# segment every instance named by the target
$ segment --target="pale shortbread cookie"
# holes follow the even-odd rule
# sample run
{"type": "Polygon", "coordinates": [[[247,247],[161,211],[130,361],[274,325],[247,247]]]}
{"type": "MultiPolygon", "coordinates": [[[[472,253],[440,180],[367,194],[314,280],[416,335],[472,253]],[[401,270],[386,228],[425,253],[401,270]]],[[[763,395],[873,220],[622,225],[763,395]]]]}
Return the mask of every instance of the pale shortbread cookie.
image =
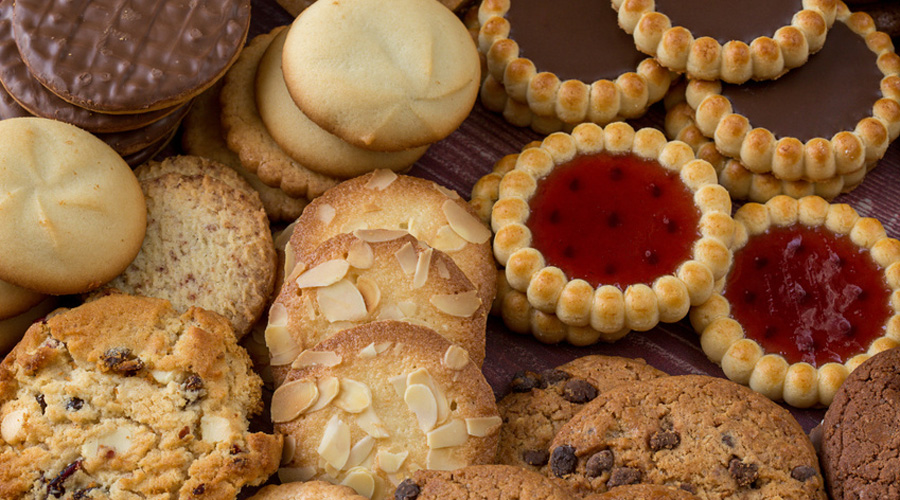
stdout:
{"type": "MultiPolygon", "coordinates": [[[[317,0],[276,0],[278,4],[294,17],[298,16],[301,12],[317,0]]],[[[460,12],[472,2],[472,0],[441,0],[441,3],[450,9],[456,12],[460,12]]]]}
{"type": "Polygon", "coordinates": [[[355,146],[324,130],[306,116],[297,106],[288,92],[281,67],[282,61],[282,51],[287,34],[286,30],[278,34],[266,51],[260,63],[256,78],[257,103],[262,120],[275,142],[291,157],[308,168],[329,176],[347,178],[363,174],[381,168],[404,172],[427,151],[428,145],[403,151],[391,152],[372,151],[355,146]]]}
{"type": "Polygon", "coordinates": [[[46,297],[44,294],[23,288],[4,281],[0,280],[0,320],[16,316],[24,312],[33,307],[46,297]]]}
{"type": "Polygon", "coordinates": [[[289,245],[300,262],[320,244],[335,235],[360,229],[403,229],[428,245],[449,255],[478,289],[483,304],[492,304],[496,289],[496,270],[490,248],[490,232],[477,218],[474,212],[458,194],[431,181],[415,177],[395,174],[389,171],[379,170],[344,182],[313,201],[298,220],[289,245]]]}
{"type": "Polygon", "coordinates": [[[470,112],[477,96],[480,79],[480,60],[473,41],[463,23],[436,0],[396,0],[387,4],[378,0],[359,0],[352,2],[316,2],[292,23],[285,45],[282,65],[287,86],[293,99],[310,119],[326,130],[357,146],[379,151],[397,151],[425,145],[442,139],[455,130],[470,112]]]}
{"type": "MultiPolygon", "coordinates": [[[[359,230],[351,234],[338,235],[322,244],[290,273],[269,313],[269,326],[266,337],[270,344],[272,367],[283,367],[290,364],[301,350],[310,348],[346,328],[375,320],[393,320],[406,321],[428,327],[467,350],[476,366],[481,366],[485,356],[485,329],[489,304],[482,303],[474,285],[446,254],[428,247],[404,231],[359,230]],[[275,328],[284,327],[283,336],[276,336],[275,328]]],[[[286,369],[276,370],[276,382],[280,382],[286,369]]]]}
{"type": "Polygon", "coordinates": [[[4,356],[17,344],[31,324],[46,316],[56,308],[59,302],[58,298],[54,296],[46,296],[43,300],[33,307],[15,316],[0,320],[0,357],[4,356]]]}
{"type": "Polygon", "coordinates": [[[105,297],[57,315],[30,328],[24,338],[0,366],[0,497],[7,499],[123,499],[148,498],[233,500],[244,485],[262,484],[276,469],[282,442],[281,437],[248,431],[248,417],[262,410],[260,380],[251,370],[246,353],[238,346],[228,321],[216,314],[195,307],[180,315],[165,300],[119,295],[105,297]]]}
{"type": "Polygon", "coordinates": [[[351,486],[361,495],[377,500],[389,497],[395,486],[419,469],[452,470],[469,465],[489,463],[495,454],[500,423],[491,388],[464,350],[427,328],[399,321],[378,321],[345,330],[302,354],[295,361],[286,382],[273,393],[271,409],[276,431],[285,436],[285,450],[279,475],[282,481],[322,479],[351,486]]]}
{"type": "Polygon", "coordinates": [[[71,125],[43,118],[16,118],[0,121],[0,234],[0,279],[33,290],[49,294],[81,293],[97,287],[113,278],[128,266],[139,250],[146,228],[146,211],[140,187],[130,168],[114,150],[91,134],[71,125]]]}
{"type": "Polygon", "coordinates": [[[109,283],[110,287],[129,293],[167,298],[179,311],[198,306],[223,314],[232,322],[239,337],[244,335],[262,314],[271,293],[275,275],[275,252],[265,213],[254,192],[252,197],[209,175],[185,176],[174,172],[141,181],[146,198],[148,218],[147,234],[140,252],[131,265],[118,277],[109,283]]]}
{"type": "Polygon", "coordinates": [[[308,481],[306,482],[293,482],[280,485],[270,485],[263,488],[248,500],[367,500],[362,496],[358,495],[353,489],[347,486],[333,484],[323,481],[308,481]]]}

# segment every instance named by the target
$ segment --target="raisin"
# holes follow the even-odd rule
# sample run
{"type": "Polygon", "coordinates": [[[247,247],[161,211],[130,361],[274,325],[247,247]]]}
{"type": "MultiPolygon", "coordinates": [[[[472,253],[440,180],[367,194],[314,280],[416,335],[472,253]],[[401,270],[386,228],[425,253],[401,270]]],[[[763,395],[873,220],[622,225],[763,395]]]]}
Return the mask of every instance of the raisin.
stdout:
{"type": "Polygon", "coordinates": [[[577,458],[575,454],[575,447],[568,445],[563,445],[554,449],[551,454],[550,461],[551,468],[554,474],[559,477],[569,474],[575,471],[577,464],[577,458]]]}
{"type": "Polygon", "coordinates": [[[48,485],[47,490],[49,495],[57,497],[61,497],[65,495],[66,491],[64,483],[68,478],[76,472],[81,469],[82,464],[82,460],[80,459],[66,466],[48,485]]]}
{"type": "Polygon", "coordinates": [[[242,449],[237,444],[233,444],[231,447],[230,451],[231,455],[236,455],[242,453],[242,449]]]}
{"type": "Polygon", "coordinates": [[[35,398],[40,407],[41,411],[42,415],[43,414],[47,406],[45,399],[45,396],[42,394],[36,394],[35,398]]]}
{"type": "Polygon", "coordinates": [[[515,374],[510,384],[510,391],[518,393],[524,393],[536,388],[543,388],[544,386],[539,374],[529,371],[520,371],[515,374]]]}
{"type": "Polygon", "coordinates": [[[554,385],[560,382],[568,380],[572,377],[570,374],[564,371],[556,369],[549,369],[541,372],[540,376],[546,385],[554,385]]]}
{"type": "Polygon", "coordinates": [[[547,464],[549,460],[549,452],[546,450],[527,450],[522,453],[522,458],[524,462],[530,465],[535,466],[542,466],[547,464]]]}
{"type": "Polygon", "coordinates": [[[586,473],[588,477],[598,477],[604,472],[612,469],[614,465],[614,453],[610,450],[606,449],[596,453],[589,458],[586,464],[586,473]]]}
{"type": "Polygon", "coordinates": [[[696,488],[693,484],[689,483],[681,483],[679,487],[683,490],[688,492],[692,494],[696,494],[697,493],[697,489],[696,488]]]}
{"type": "Polygon", "coordinates": [[[185,426],[179,431],[178,435],[179,439],[183,439],[188,435],[189,431],[189,427],[185,426]]]}
{"type": "Polygon", "coordinates": [[[612,488],[618,486],[636,484],[641,482],[642,478],[642,474],[640,470],[629,467],[619,467],[612,469],[609,480],[607,482],[607,488],[612,488]]]}
{"type": "Polygon", "coordinates": [[[793,469],[791,473],[791,477],[796,480],[802,482],[807,480],[817,475],[817,473],[813,467],[805,465],[801,466],[798,466],[793,469]]]}
{"type": "Polygon", "coordinates": [[[755,464],[745,464],[738,457],[733,457],[729,463],[728,471],[739,486],[744,487],[749,486],[758,479],[758,466],[755,464]]]}
{"type": "Polygon", "coordinates": [[[196,402],[206,395],[205,385],[202,378],[198,375],[192,373],[182,382],[181,387],[188,405],[196,402]]]}
{"type": "Polygon", "coordinates": [[[598,391],[593,385],[582,379],[574,379],[567,381],[563,389],[563,398],[570,402],[578,404],[584,404],[594,399],[598,395],[598,391]]]}
{"type": "Polygon", "coordinates": [[[135,375],[144,368],[144,364],[142,360],[133,354],[131,350],[127,348],[113,348],[106,351],[101,357],[104,364],[107,369],[127,377],[135,375]]]}
{"type": "Polygon", "coordinates": [[[662,430],[663,431],[658,431],[651,436],[649,440],[649,446],[652,451],[658,451],[662,449],[673,449],[679,446],[680,442],[680,435],[676,432],[672,431],[662,430]]]}
{"type": "Polygon", "coordinates": [[[83,406],[84,402],[81,398],[73,397],[68,400],[66,404],[66,409],[70,411],[76,411],[80,410],[83,406]]]}
{"type": "Polygon", "coordinates": [[[420,495],[420,487],[411,479],[406,479],[400,483],[395,491],[394,496],[394,500],[414,500],[420,495]]]}
{"type": "Polygon", "coordinates": [[[724,445],[732,449],[735,445],[735,441],[733,437],[729,434],[725,433],[727,434],[722,434],[721,440],[724,445]]]}
{"type": "Polygon", "coordinates": [[[89,493],[93,490],[99,489],[99,486],[93,485],[78,490],[73,493],[72,500],[83,500],[89,498],[89,493]]]}
{"type": "Polygon", "coordinates": [[[192,495],[203,495],[205,492],[205,484],[202,483],[193,489],[192,495]]]}

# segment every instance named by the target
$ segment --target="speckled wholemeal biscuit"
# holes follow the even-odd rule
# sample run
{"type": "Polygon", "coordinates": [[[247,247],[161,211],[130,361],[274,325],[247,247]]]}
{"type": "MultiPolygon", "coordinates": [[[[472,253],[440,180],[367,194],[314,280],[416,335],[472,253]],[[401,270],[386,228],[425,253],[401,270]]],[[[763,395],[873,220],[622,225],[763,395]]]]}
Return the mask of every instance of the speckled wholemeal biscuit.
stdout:
{"type": "Polygon", "coordinates": [[[237,336],[243,336],[261,315],[271,293],[275,275],[275,252],[265,213],[254,191],[251,196],[209,175],[186,175],[168,173],[140,181],[146,197],[148,219],[147,232],[141,251],[129,267],[107,286],[129,293],[166,298],[179,310],[185,310],[192,306],[200,306],[220,313],[233,322],[237,336]]]}
{"type": "Polygon", "coordinates": [[[262,409],[259,378],[252,373],[246,353],[238,347],[227,319],[196,307],[180,315],[165,300],[117,295],[101,298],[32,326],[12,353],[0,364],[0,498],[128,499],[140,498],[205,499],[233,500],[244,485],[260,484],[276,469],[281,447],[281,437],[248,432],[248,416],[262,409]]]}
{"type": "MultiPolygon", "coordinates": [[[[352,234],[342,234],[328,240],[298,263],[285,281],[275,302],[270,310],[267,337],[270,345],[272,367],[289,365],[299,350],[308,349],[341,330],[369,321],[389,319],[407,321],[428,327],[467,350],[476,366],[481,366],[485,353],[485,329],[488,305],[480,301],[477,290],[450,257],[423,244],[404,231],[357,230],[352,234]],[[283,327],[284,336],[276,337],[273,329],[283,327]]],[[[276,369],[276,380],[280,382],[284,372],[276,369]]]]}
{"type": "Polygon", "coordinates": [[[530,500],[569,500],[577,497],[558,483],[534,472],[507,465],[475,465],[452,471],[421,470],[399,485],[394,494],[394,500],[502,500],[507,499],[530,500]]]}
{"type": "Polygon", "coordinates": [[[894,348],[875,355],[855,369],[841,386],[827,412],[823,423],[824,433],[820,455],[831,498],[835,500],[858,499],[883,499],[900,497],[900,428],[896,415],[900,409],[900,348],[894,348]]]}
{"type": "Polygon", "coordinates": [[[282,481],[322,479],[351,486],[361,495],[377,500],[388,498],[395,486],[419,469],[452,470],[469,465],[489,463],[495,453],[500,424],[491,388],[463,349],[451,343],[428,328],[397,321],[377,321],[343,331],[298,356],[285,382],[273,394],[271,409],[276,432],[285,435],[285,450],[279,475],[282,481]]]}
{"type": "Polygon", "coordinates": [[[587,496],[583,500],[698,500],[696,496],[686,490],[672,486],[645,484],[635,484],[616,487],[606,492],[587,496]]]}
{"type": "Polygon", "coordinates": [[[667,375],[641,360],[599,355],[581,357],[555,368],[539,373],[525,371],[516,373],[509,386],[511,392],[498,402],[498,410],[504,422],[500,435],[497,462],[539,471],[546,466],[549,460],[548,446],[558,430],[589,402],[598,395],[623,384],[660,377],[667,375]]]}
{"type": "Polygon", "coordinates": [[[280,485],[270,485],[263,488],[249,500],[365,500],[365,497],[359,496],[351,487],[333,484],[323,481],[309,481],[307,482],[293,482],[280,485]]]}
{"type": "Polygon", "coordinates": [[[640,382],[617,388],[597,397],[559,431],[551,444],[550,468],[553,474],[566,480],[580,493],[603,492],[616,486],[640,483],[667,484],[684,488],[703,499],[746,499],[783,498],[825,499],[824,483],[813,446],[801,427],[788,411],[749,389],[724,379],[698,375],[685,375],[640,382]]]}
{"type": "Polygon", "coordinates": [[[246,181],[236,172],[225,165],[204,157],[189,155],[176,155],[158,161],[152,160],[147,162],[134,169],[135,174],[139,181],[145,181],[160,177],[169,173],[175,173],[185,176],[208,176],[218,179],[233,189],[239,191],[254,200],[258,195],[246,181]]]}

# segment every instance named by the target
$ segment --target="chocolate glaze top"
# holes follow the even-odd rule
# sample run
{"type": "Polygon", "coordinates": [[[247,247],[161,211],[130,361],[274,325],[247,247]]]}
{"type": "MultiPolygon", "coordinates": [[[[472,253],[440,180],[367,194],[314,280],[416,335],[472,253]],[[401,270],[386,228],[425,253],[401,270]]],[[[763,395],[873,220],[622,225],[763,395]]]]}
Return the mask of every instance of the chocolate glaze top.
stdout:
{"type": "Polygon", "coordinates": [[[811,56],[806,64],[790,71],[777,80],[769,82],[752,82],[741,85],[723,85],[723,95],[731,101],[734,112],[747,117],[752,127],[766,128],[778,138],[794,137],[804,142],[817,137],[829,139],[837,132],[854,129],[860,120],[871,115],[874,104],[881,97],[880,83],[884,75],[878,68],[876,54],[868,49],[863,38],[852,31],[843,22],[835,22],[821,51],[811,56]]]}
{"type": "Polygon", "coordinates": [[[532,60],[539,72],[546,71],[556,74],[561,80],[574,79],[589,83],[602,79],[614,79],[627,72],[634,72],[641,61],[647,57],[636,50],[633,39],[618,27],[616,13],[611,7],[608,0],[516,0],[511,3],[507,18],[510,24],[510,37],[519,44],[521,56],[532,60]]]}
{"type": "Polygon", "coordinates": [[[669,17],[673,26],[681,26],[689,30],[695,38],[706,36],[712,37],[722,44],[732,40],[739,40],[748,43],[760,36],[773,37],[776,30],[791,23],[794,14],[803,9],[801,0],[656,0],[656,11],[669,17]]]}

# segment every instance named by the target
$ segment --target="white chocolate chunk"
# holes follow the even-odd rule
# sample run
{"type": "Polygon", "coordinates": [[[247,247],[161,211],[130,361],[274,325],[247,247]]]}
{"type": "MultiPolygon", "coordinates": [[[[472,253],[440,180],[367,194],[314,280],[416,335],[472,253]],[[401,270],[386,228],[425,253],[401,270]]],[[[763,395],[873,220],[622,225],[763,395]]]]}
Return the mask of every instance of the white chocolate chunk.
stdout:
{"type": "Polygon", "coordinates": [[[405,450],[396,454],[386,450],[379,450],[376,455],[376,466],[383,471],[389,474],[393,474],[398,472],[402,466],[409,454],[409,452],[405,450]]]}
{"type": "Polygon", "coordinates": [[[469,363],[470,359],[467,351],[463,348],[454,344],[449,347],[442,358],[442,364],[448,368],[454,370],[461,370],[469,363]]]}
{"type": "Polygon", "coordinates": [[[453,419],[447,423],[434,429],[426,435],[426,441],[428,446],[433,449],[459,446],[466,442],[468,435],[466,423],[462,420],[458,419],[453,419]]]}
{"type": "Polygon", "coordinates": [[[420,429],[426,433],[432,430],[437,422],[438,416],[437,403],[433,393],[428,387],[422,384],[413,384],[407,386],[404,396],[404,400],[411,411],[416,415],[420,429]]]}
{"type": "Polygon", "coordinates": [[[467,241],[476,244],[482,244],[487,242],[491,237],[492,233],[483,223],[460,206],[456,201],[448,199],[443,203],[442,208],[444,214],[451,228],[461,237],[467,241]]]}
{"type": "Polygon", "coordinates": [[[280,423],[292,421],[312,406],[316,401],[318,397],[318,391],[317,384],[311,381],[303,380],[295,380],[286,383],[277,388],[273,393],[271,407],[271,418],[274,423],[280,423]]]}
{"type": "Polygon", "coordinates": [[[405,275],[411,275],[415,272],[418,260],[417,254],[411,243],[409,241],[393,254],[394,255],[405,275]]]}
{"type": "Polygon", "coordinates": [[[359,321],[364,320],[368,313],[365,300],[360,290],[347,279],[343,279],[329,286],[319,288],[316,296],[317,304],[322,313],[328,321],[334,323],[344,321],[359,321]]]}
{"type": "Polygon", "coordinates": [[[292,364],[292,368],[300,368],[308,366],[317,365],[328,367],[336,366],[342,362],[342,357],[331,351],[320,351],[304,350],[295,360],[292,364]]]}
{"type": "Polygon", "coordinates": [[[498,431],[502,423],[501,417],[497,416],[492,416],[488,417],[478,417],[468,418],[465,420],[468,434],[477,437],[484,437],[492,434],[498,431]]]}
{"type": "Polygon", "coordinates": [[[328,376],[317,379],[316,384],[319,395],[315,404],[307,410],[307,413],[311,413],[320,410],[328,405],[337,395],[340,389],[340,382],[338,378],[333,376],[328,376]]]}
{"type": "Polygon", "coordinates": [[[151,370],[151,375],[155,381],[161,384],[165,385],[174,380],[176,373],[173,371],[155,370],[151,370]]]}
{"type": "Polygon", "coordinates": [[[375,489],[375,481],[372,472],[363,467],[355,467],[349,471],[347,475],[341,483],[342,485],[350,487],[360,495],[370,499],[373,494],[375,489]]]}
{"type": "MultiPolygon", "coordinates": [[[[111,450],[116,454],[123,454],[128,452],[132,445],[132,441],[133,429],[129,427],[119,427],[111,432],[101,436],[98,440],[86,442],[81,448],[82,457],[94,457],[101,453],[111,450]]],[[[207,417],[205,416],[201,418],[201,431],[203,435],[203,441],[210,442],[217,442],[225,439],[212,440],[207,437],[207,432],[211,435],[218,431],[211,428],[222,423],[212,423],[208,420],[205,422],[207,426],[203,425],[207,417]]],[[[229,426],[226,420],[225,426],[229,426]]]]}
{"type": "MultiPolygon", "coordinates": [[[[203,415],[200,420],[200,428],[203,441],[212,443],[228,441],[232,433],[231,424],[229,420],[223,417],[214,415],[203,415]]],[[[126,437],[122,436],[125,442],[114,443],[110,448],[124,447],[126,450],[130,445],[130,435],[126,437]]]]}
{"type": "Polygon", "coordinates": [[[340,391],[334,401],[334,405],[350,413],[360,413],[371,405],[372,398],[371,391],[367,385],[354,380],[345,378],[340,380],[340,391]]]}
{"type": "Polygon", "coordinates": [[[357,239],[350,244],[346,261],[353,267],[359,269],[368,269],[374,264],[374,252],[370,244],[363,240],[357,239]]]}
{"type": "Polygon", "coordinates": [[[413,289],[421,288],[427,281],[433,252],[433,248],[427,248],[420,253],[419,253],[413,280],[413,289]]]}
{"type": "Polygon", "coordinates": [[[386,188],[399,177],[393,171],[386,169],[378,169],[373,172],[372,176],[366,184],[366,188],[381,191],[386,188]]]}
{"type": "Polygon", "coordinates": [[[333,259],[322,263],[304,272],[296,279],[296,283],[299,288],[327,287],[343,279],[346,275],[350,265],[345,259],[333,259]]]}
{"type": "Polygon", "coordinates": [[[477,311],[481,305],[481,299],[478,297],[476,289],[470,291],[454,294],[448,294],[434,295],[430,298],[430,302],[440,311],[452,316],[461,317],[469,317],[477,311]]]}
{"type": "Polygon", "coordinates": [[[325,462],[338,471],[343,470],[349,458],[351,448],[350,439],[350,427],[345,423],[335,414],[327,424],[321,441],[317,449],[317,453],[325,460],[325,462]]]}

